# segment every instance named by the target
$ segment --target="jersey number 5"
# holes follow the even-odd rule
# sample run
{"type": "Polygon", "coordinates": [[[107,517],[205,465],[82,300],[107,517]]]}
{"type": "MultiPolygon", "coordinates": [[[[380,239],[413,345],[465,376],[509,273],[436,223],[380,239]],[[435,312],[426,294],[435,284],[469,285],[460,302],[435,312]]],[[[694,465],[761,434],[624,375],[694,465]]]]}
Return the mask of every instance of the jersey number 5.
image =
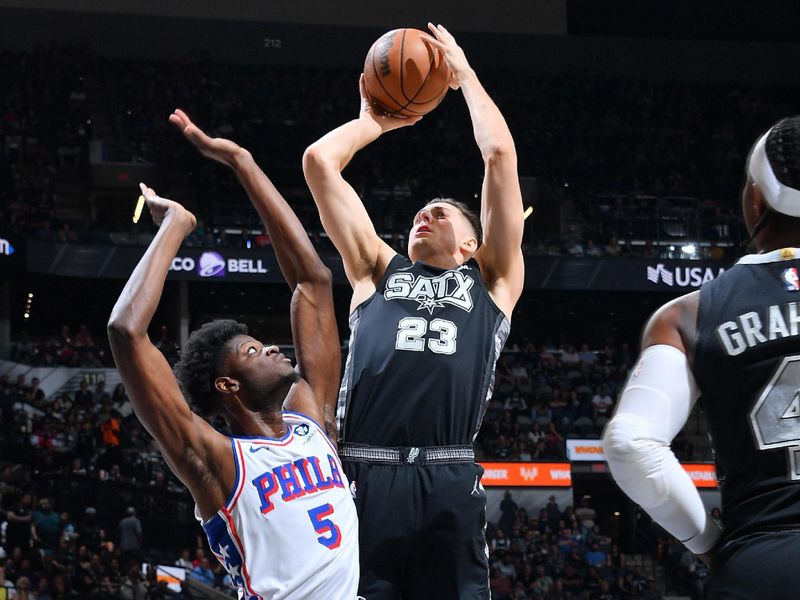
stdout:
{"type": "Polygon", "coordinates": [[[424,352],[426,345],[433,353],[449,355],[456,353],[457,326],[453,322],[443,319],[434,319],[429,323],[426,319],[419,317],[405,317],[399,321],[395,347],[398,350],[424,352]],[[438,333],[438,337],[426,336],[427,332],[438,333]]]}
{"type": "Polygon", "coordinates": [[[791,480],[800,481],[800,356],[790,356],[783,359],[759,397],[749,415],[752,428],[756,439],[759,450],[767,450],[786,447],[788,455],[788,473],[791,480]]]}
{"type": "Polygon", "coordinates": [[[308,513],[313,527],[316,533],[321,534],[317,539],[318,543],[332,550],[339,547],[341,543],[341,532],[338,526],[328,518],[333,514],[333,507],[328,503],[309,510],[308,513]]]}

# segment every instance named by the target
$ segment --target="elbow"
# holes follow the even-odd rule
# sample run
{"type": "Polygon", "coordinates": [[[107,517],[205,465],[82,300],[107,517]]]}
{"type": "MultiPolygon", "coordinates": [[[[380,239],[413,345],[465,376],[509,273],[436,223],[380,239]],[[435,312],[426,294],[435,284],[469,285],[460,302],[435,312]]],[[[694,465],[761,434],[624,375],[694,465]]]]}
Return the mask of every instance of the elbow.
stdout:
{"type": "Polygon", "coordinates": [[[333,280],[332,273],[329,268],[324,265],[320,260],[317,265],[310,269],[305,278],[304,278],[306,282],[315,286],[331,288],[333,280]]]}
{"type": "Polygon", "coordinates": [[[512,161],[516,162],[516,152],[513,140],[509,140],[503,141],[499,141],[488,144],[481,148],[482,157],[485,164],[489,165],[512,161]]]}
{"type": "Polygon", "coordinates": [[[118,345],[134,338],[138,336],[140,332],[127,320],[115,310],[112,314],[107,324],[107,332],[108,338],[112,345],[118,345]]]}
{"type": "Polygon", "coordinates": [[[616,482],[629,497],[646,509],[661,505],[668,491],[664,474],[664,468],[669,462],[671,452],[667,443],[654,437],[645,420],[638,416],[629,414],[617,414],[608,424],[602,438],[604,453],[613,478],[616,482]]]}
{"type": "Polygon", "coordinates": [[[324,151],[316,144],[312,144],[305,151],[303,155],[302,162],[303,170],[307,177],[310,175],[313,176],[334,169],[334,164],[330,157],[326,156],[324,151]]]}
{"type": "Polygon", "coordinates": [[[112,345],[120,342],[126,339],[130,339],[132,337],[132,333],[131,329],[116,319],[112,318],[107,322],[107,332],[108,338],[112,345]]]}
{"type": "Polygon", "coordinates": [[[642,450],[638,441],[647,434],[643,430],[643,424],[637,416],[624,414],[618,414],[607,424],[602,438],[603,450],[609,466],[632,461],[642,450]]]}

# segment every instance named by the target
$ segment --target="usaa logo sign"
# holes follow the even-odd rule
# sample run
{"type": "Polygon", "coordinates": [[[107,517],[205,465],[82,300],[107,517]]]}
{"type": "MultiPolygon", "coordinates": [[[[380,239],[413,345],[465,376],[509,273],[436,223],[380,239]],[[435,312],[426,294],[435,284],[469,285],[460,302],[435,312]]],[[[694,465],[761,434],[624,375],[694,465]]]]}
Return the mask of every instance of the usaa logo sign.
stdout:
{"type": "Polygon", "coordinates": [[[11,255],[16,251],[10,241],[6,239],[0,238],[0,254],[7,256],[11,255]]]}

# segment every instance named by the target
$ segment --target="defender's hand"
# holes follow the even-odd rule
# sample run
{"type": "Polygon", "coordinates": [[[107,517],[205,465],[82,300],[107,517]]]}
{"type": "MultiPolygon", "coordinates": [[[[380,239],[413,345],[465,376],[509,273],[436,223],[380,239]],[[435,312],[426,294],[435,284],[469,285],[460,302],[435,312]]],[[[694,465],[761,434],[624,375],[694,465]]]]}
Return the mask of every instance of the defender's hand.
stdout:
{"type": "Polygon", "coordinates": [[[158,196],[152,188],[147,187],[144,183],[139,183],[140,189],[155,224],[160,227],[167,217],[169,217],[179,224],[185,227],[185,235],[187,235],[196,227],[196,219],[194,215],[177,202],[158,196]]]}
{"type": "Polygon", "coordinates": [[[423,116],[407,117],[401,117],[383,114],[373,104],[370,99],[366,90],[365,77],[362,73],[359,80],[359,88],[361,101],[361,105],[359,119],[369,119],[380,125],[382,133],[403,127],[411,126],[417,123],[423,116]]]}
{"type": "Polygon", "coordinates": [[[464,52],[458,44],[453,36],[441,25],[434,25],[429,22],[428,27],[432,34],[422,36],[424,40],[432,46],[439,49],[442,53],[446,62],[452,73],[450,84],[451,89],[458,89],[465,78],[469,77],[473,73],[464,52]]]}
{"type": "Polygon", "coordinates": [[[234,167],[236,159],[246,151],[233,141],[223,138],[211,138],[202,130],[194,124],[186,113],[180,109],[176,109],[169,119],[198,150],[204,155],[230,167],[234,167]]]}

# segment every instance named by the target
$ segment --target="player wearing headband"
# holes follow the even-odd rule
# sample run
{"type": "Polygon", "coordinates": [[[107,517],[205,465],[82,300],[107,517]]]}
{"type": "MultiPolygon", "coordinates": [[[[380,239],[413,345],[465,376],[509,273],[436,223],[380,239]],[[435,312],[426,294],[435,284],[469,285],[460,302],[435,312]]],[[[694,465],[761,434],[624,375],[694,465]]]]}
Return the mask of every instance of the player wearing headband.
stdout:
{"type": "Polygon", "coordinates": [[[616,413],[604,433],[604,447],[612,475],[622,489],[662,526],[713,567],[706,598],[731,598],[786,599],[800,580],[795,566],[800,558],[800,266],[800,117],[783,118],[758,139],[748,158],[742,200],[744,222],[758,253],[742,257],[731,269],[698,290],[666,304],[651,317],[644,330],[641,355],[623,391],[616,413]],[[698,397],[706,413],[721,482],[722,522],[717,524],[706,512],[696,489],[670,449],[670,441],[682,429],[698,397]]]}

